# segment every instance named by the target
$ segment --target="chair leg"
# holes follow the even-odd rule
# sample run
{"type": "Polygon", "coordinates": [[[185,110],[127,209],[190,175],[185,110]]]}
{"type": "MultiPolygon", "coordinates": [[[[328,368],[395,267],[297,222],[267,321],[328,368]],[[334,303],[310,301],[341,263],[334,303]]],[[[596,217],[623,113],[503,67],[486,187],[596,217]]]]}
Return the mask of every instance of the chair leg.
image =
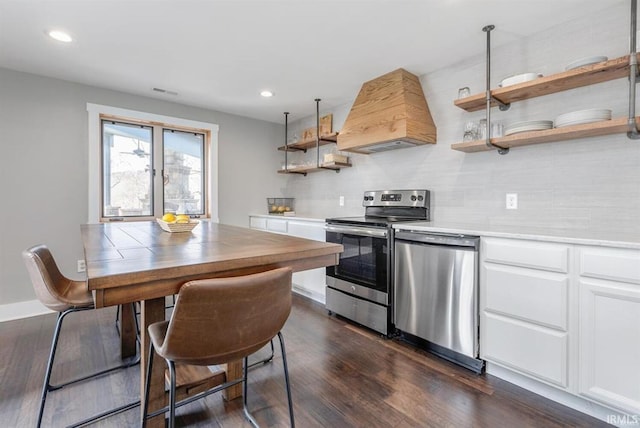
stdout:
{"type": "Polygon", "coordinates": [[[257,421],[253,417],[249,411],[247,406],[248,398],[248,386],[247,382],[249,365],[248,364],[248,357],[243,358],[243,407],[244,415],[254,427],[259,428],[257,421]]]}
{"type": "MultiPolygon", "coordinates": [[[[281,333],[279,331],[278,336],[282,353],[284,373],[290,420],[290,426],[294,428],[295,426],[292,398],[290,384],[284,341],[281,333]]],[[[251,423],[254,427],[258,428],[259,426],[257,422],[250,413],[248,409],[248,384],[247,379],[248,373],[248,369],[257,363],[248,366],[248,359],[246,356],[243,360],[243,409],[245,416],[251,423]]],[[[273,348],[273,339],[271,342],[273,348]]]]}
{"type": "Polygon", "coordinates": [[[175,364],[173,361],[167,360],[168,368],[169,366],[170,379],[169,402],[170,411],[169,428],[175,428],[175,421],[176,399],[176,373],[175,364]]]}
{"type": "MultiPolygon", "coordinates": [[[[93,374],[85,376],[57,385],[51,385],[51,381],[52,371],[59,338],[64,318],[71,313],[95,309],[91,307],[72,308],[58,314],[56,325],[52,341],[42,392],[40,405],[37,424],[38,428],[41,426],[46,399],[48,392],[54,391],[76,383],[91,379],[120,369],[132,367],[140,362],[139,356],[133,361],[118,366],[103,370],[93,374]]],[[[138,405],[139,402],[134,402],[109,411],[83,421],[85,423],[104,418],[106,416],[122,412],[138,405]]]]}
{"type": "Polygon", "coordinates": [[[152,341],[150,347],[147,368],[145,384],[145,389],[143,409],[142,426],[144,428],[146,427],[148,411],[149,396],[150,390],[151,374],[153,366],[153,361],[155,353],[155,349],[152,341]]]}
{"type": "Polygon", "coordinates": [[[41,425],[47,394],[50,388],[50,379],[51,377],[53,364],[57,347],[58,341],[63,319],[71,311],[69,310],[62,313],[58,313],[57,320],[51,346],[42,390],[40,406],[38,415],[37,426],[39,428],[41,425]]]}
{"type": "Polygon", "coordinates": [[[285,379],[286,388],[288,403],[290,420],[290,424],[292,428],[296,427],[295,426],[293,408],[292,398],[291,391],[288,368],[284,340],[282,334],[278,331],[278,336],[281,348],[283,363],[283,367],[285,379]]]}

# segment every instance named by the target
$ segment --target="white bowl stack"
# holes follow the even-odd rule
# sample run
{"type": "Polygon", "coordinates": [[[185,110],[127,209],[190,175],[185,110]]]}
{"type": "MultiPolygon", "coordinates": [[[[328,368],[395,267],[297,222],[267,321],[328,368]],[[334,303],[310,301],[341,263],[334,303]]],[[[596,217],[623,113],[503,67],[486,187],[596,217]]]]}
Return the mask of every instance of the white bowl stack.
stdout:
{"type": "Polygon", "coordinates": [[[507,77],[503,79],[499,85],[500,87],[504,87],[521,83],[537,79],[538,78],[543,77],[543,75],[539,73],[527,72],[529,73],[524,73],[507,77]]]}

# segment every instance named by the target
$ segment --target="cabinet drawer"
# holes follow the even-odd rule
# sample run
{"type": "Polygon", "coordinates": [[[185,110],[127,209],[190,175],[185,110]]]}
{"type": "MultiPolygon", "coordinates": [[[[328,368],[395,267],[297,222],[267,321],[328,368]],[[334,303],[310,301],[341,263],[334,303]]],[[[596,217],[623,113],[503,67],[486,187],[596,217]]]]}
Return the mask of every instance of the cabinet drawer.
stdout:
{"type": "Polygon", "coordinates": [[[564,273],[568,272],[569,248],[567,245],[529,241],[522,241],[505,239],[489,238],[484,238],[482,241],[482,248],[483,260],[491,262],[551,271],[564,273]]]}
{"type": "Polygon", "coordinates": [[[365,300],[355,298],[340,291],[327,287],[326,290],[326,308],[333,312],[386,335],[387,333],[387,311],[384,306],[378,305],[365,300]]]}
{"type": "Polygon", "coordinates": [[[268,218],[266,224],[266,229],[269,231],[281,233],[287,233],[287,220],[276,219],[272,219],[268,218]]]}
{"type": "Polygon", "coordinates": [[[486,264],[485,269],[486,276],[484,289],[485,299],[485,309],[494,312],[504,314],[565,331],[567,330],[568,296],[568,277],[562,274],[496,265],[486,264]]]}
{"type": "Polygon", "coordinates": [[[586,247],[580,249],[580,266],[579,271],[581,276],[616,281],[626,282],[640,284],[640,251],[636,250],[626,249],[598,248],[586,247]]]}
{"type": "Polygon", "coordinates": [[[256,217],[250,217],[250,228],[254,229],[265,230],[266,230],[266,218],[256,217]]]}
{"type": "Polygon", "coordinates": [[[568,348],[567,334],[547,329],[530,324],[488,313],[483,315],[483,335],[481,339],[481,357],[485,359],[517,370],[558,386],[566,388],[568,384],[567,368],[568,348]]]}

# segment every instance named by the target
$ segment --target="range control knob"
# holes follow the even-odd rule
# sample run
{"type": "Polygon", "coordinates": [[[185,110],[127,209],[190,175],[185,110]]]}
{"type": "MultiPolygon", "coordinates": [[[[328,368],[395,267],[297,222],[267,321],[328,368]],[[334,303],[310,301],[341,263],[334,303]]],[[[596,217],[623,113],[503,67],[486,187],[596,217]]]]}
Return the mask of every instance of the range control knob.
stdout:
{"type": "Polygon", "coordinates": [[[416,201],[416,199],[417,199],[415,195],[412,195],[411,197],[411,201],[416,201]]]}
{"type": "Polygon", "coordinates": [[[423,199],[424,199],[422,195],[419,195],[418,197],[418,201],[423,201],[423,199]]]}

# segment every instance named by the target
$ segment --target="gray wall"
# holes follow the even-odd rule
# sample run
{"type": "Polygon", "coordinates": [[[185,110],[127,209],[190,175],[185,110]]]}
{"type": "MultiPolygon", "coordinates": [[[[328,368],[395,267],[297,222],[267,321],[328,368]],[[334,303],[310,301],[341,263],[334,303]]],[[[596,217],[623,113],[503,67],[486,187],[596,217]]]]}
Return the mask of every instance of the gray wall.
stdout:
{"type": "Polygon", "coordinates": [[[0,214],[2,218],[0,229],[0,305],[36,298],[19,255],[22,250],[34,244],[45,243],[51,248],[63,272],[69,276],[79,278],[82,274],[75,273],[77,259],[83,258],[79,225],[87,222],[88,127],[86,106],[87,102],[219,124],[219,216],[222,223],[248,226],[247,213],[264,211],[266,196],[281,196],[278,192],[283,185],[283,178],[274,172],[280,159],[276,148],[282,140],[283,129],[280,125],[128,94],[8,70],[0,68],[0,214]]]}
{"type": "MultiPolygon", "coordinates": [[[[546,228],[557,233],[584,231],[602,237],[610,231],[623,230],[640,240],[640,141],[630,140],[623,134],[516,148],[504,157],[494,152],[467,154],[451,150],[450,145],[461,141],[464,121],[483,119],[484,112],[467,113],[453,105],[459,87],[469,86],[473,94],[484,91],[485,57],[482,55],[420,77],[438,132],[438,144],[371,155],[352,155],[353,167],[339,173],[325,172],[288,178],[285,194],[296,198],[297,213],[319,216],[357,215],[362,213],[361,199],[363,190],[398,188],[426,188],[432,190],[434,220],[495,226],[527,225],[546,228]],[[505,196],[508,191],[518,193],[520,209],[506,211],[505,196]],[[346,197],[346,207],[337,206],[340,194],[346,197]]],[[[539,72],[547,75],[563,71],[568,62],[588,56],[603,55],[614,58],[628,54],[628,7],[626,3],[589,18],[572,22],[508,45],[500,46],[500,25],[492,34],[492,71],[491,86],[495,88],[504,77],[525,72],[539,72]]],[[[628,92],[627,78],[516,103],[506,113],[493,108],[492,118],[506,123],[524,120],[553,119],[561,113],[590,108],[611,108],[615,117],[627,116],[628,92]]],[[[334,129],[339,130],[350,108],[350,104],[322,111],[334,113],[334,129]]],[[[293,133],[314,124],[315,118],[307,118],[292,125],[293,133]]],[[[477,39],[468,42],[485,45],[485,34],[478,29],[477,39]]],[[[359,88],[354,88],[354,99],[359,88]]]]}

